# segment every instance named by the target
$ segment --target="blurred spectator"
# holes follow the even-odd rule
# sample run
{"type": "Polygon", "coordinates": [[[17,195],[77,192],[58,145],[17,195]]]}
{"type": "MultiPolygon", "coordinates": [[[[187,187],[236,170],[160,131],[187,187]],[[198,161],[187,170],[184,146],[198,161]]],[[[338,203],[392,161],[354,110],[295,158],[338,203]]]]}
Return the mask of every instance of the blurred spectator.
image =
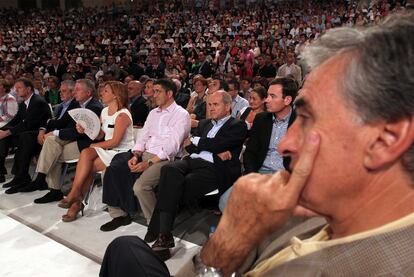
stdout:
{"type": "Polygon", "coordinates": [[[228,82],[228,92],[232,98],[232,100],[231,115],[235,118],[236,118],[240,115],[240,111],[244,109],[249,106],[249,104],[247,100],[239,96],[239,92],[240,86],[239,82],[235,79],[233,79],[228,82]]]}
{"type": "Polygon", "coordinates": [[[130,108],[133,124],[135,126],[142,127],[145,122],[149,112],[149,108],[146,103],[146,99],[142,95],[144,85],[138,81],[132,80],[127,84],[127,88],[129,101],[129,110],[130,108]]]}
{"type": "Polygon", "coordinates": [[[267,97],[267,93],[265,88],[261,87],[257,87],[257,88],[252,90],[250,94],[249,101],[249,106],[245,108],[240,111],[239,119],[245,121],[249,130],[250,130],[253,124],[256,115],[262,112],[266,111],[265,104],[265,100],[267,97]]]}
{"type": "Polygon", "coordinates": [[[54,107],[60,103],[62,101],[60,97],[59,85],[59,81],[57,77],[55,76],[49,76],[47,79],[47,83],[48,89],[45,93],[44,95],[46,102],[50,104],[53,108],[54,107]]]}
{"type": "Polygon", "coordinates": [[[288,53],[287,56],[286,63],[281,66],[278,70],[277,75],[277,77],[288,77],[288,75],[292,75],[299,85],[302,81],[302,72],[301,68],[297,65],[295,63],[295,58],[293,53],[288,53]]]}

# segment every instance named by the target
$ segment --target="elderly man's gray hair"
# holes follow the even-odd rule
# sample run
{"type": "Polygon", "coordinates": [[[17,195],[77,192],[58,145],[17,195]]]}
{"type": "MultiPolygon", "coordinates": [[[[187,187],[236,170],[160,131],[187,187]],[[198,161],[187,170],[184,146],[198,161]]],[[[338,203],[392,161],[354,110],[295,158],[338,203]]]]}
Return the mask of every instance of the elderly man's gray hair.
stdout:
{"type": "MultiPolygon", "coordinates": [[[[355,110],[364,123],[368,123],[383,120],[390,122],[414,115],[414,13],[407,14],[396,14],[388,18],[384,22],[377,26],[362,29],[350,28],[340,28],[332,29],[304,50],[302,57],[311,69],[316,67],[331,57],[341,53],[350,54],[348,64],[344,72],[340,85],[344,98],[355,110]]],[[[403,163],[406,169],[414,176],[414,146],[403,156],[403,163]]]]}
{"type": "Polygon", "coordinates": [[[66,81],[62,81],[61,84],[61,85],[65,84],[72,93],[73,91],[75,86],[75,82],[71,80],[64,80],[66,81]]]}
{"type": "Polygon", "coordinates": [[[214,93],[221,94],[222,98],[224,104],[230,104],[232,103],[232,99],[230,94],[224,90],[219,90],[214,93]]]}
{"type": "Polygon", "coordinates": [[[75,82],[78,83],[79,83],[83,85],[86,90],[91,92],[94,96],[96,95],[96,91],[95,84],[94,82],[88,79],[79,79],[75,82]]]}

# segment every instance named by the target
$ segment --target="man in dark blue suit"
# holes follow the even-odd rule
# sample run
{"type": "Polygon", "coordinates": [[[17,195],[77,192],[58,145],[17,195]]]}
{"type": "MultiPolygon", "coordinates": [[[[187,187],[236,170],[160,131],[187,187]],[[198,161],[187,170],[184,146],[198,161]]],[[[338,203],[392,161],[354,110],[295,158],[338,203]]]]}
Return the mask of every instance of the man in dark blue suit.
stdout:
{"type": "MultiPolygon", "coordinates": [[[[25,133],[37,130],[46,123],[46,122],[51,116],[51,112],[49,107],[45,100],[41,96],[34,94],[34,88],[33,83],[28,79],[22,78],[17,80],[15,86],[18,96],[24,100],[19,105],[17,114],[13,119],[0,130],[0,174],[4,177],[7,172],[4,165],[8,150],[12,142],[16,145],[17,149],[16,156],[18,156],[23,142],[21,138],[25,133]]],[[[12,181],[3,185],[3,187],[8,187],[19,186],[23,183],[30,181],[30,177],[27,173],[20,175],[16,175],[12,181]]]]}
{"type": "MultiPolygon", "coordinates": [[[[75,82],[71,81],[65,81],[61,83],[60,92],[60,97],[63,102],[57,107],[57,118],[48,120],[46,124],[45,124],[37,130],[23,133],[19,138],[20,142],[20,146],[16,152],[12,172],[16,176],[29,176],[28,171],[32,158],[39,153],[46,138],[47,137],[46,132],[51,132],[65,128],[70,124],[72,120],[68,112],[72,109],[80,107],[78,103],[74,98],[73,94],[75,82]]],[[[6,193],[25,192],[33,191],[37,189],[47,189],[46,184],[41,187],[37,187],[31,186],[31,180],[30,177],[18,186],[15,187],[6,193]]]]}
{"type": "Polygon", "coordinates": [[[241,174],[241,164],[239,158],[243,143],[247,135],[247,127],[245,123],[231,116],[231,97],[227,92],[220,90],[212,94],[208,102],[208,107],[211,119],[200,120],[197,129],[200,136],[187,139],[183,144],[190,155],[181,160],[172,162],[162,167],[158,188],[157,204],[149,226],[145,241],[150,242],[156,240],[153,246],[154,250],[165,250],[174,246],[174,240],[171,233],[177,206],[181,200],[187,200],[196,199],[218,188],[220,194],[224,193],[237,179],[241,174]]]}

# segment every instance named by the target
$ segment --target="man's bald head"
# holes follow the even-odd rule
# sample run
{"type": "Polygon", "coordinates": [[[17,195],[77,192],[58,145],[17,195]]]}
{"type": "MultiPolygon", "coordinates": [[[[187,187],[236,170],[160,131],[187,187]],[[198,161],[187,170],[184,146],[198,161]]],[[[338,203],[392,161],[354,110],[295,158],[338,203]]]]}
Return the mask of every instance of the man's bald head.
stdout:
{"type": "Polygon", "coordinates": [[[141,82],[140,82],[136,80],[133,80],[128,83],[128,96],[129,98],[133,98],[137,96],[140,96],[142,92],[142,86],[141,82]]]}

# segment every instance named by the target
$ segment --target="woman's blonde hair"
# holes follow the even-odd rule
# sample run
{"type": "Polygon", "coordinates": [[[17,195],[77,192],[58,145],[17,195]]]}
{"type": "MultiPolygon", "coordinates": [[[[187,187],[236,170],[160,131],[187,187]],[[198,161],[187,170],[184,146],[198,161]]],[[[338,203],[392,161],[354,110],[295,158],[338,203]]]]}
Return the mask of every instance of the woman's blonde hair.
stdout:
{"type": "Polygon", "coordinates": [[[126,85],[121,82],[117,81],[108,81],[104,83],[104,87],[105,86],[109,85],[115,97],[118,105],[118,110],[120,110],[124,108],[128,108],[128,96],[127,89],[126,85]]]}

